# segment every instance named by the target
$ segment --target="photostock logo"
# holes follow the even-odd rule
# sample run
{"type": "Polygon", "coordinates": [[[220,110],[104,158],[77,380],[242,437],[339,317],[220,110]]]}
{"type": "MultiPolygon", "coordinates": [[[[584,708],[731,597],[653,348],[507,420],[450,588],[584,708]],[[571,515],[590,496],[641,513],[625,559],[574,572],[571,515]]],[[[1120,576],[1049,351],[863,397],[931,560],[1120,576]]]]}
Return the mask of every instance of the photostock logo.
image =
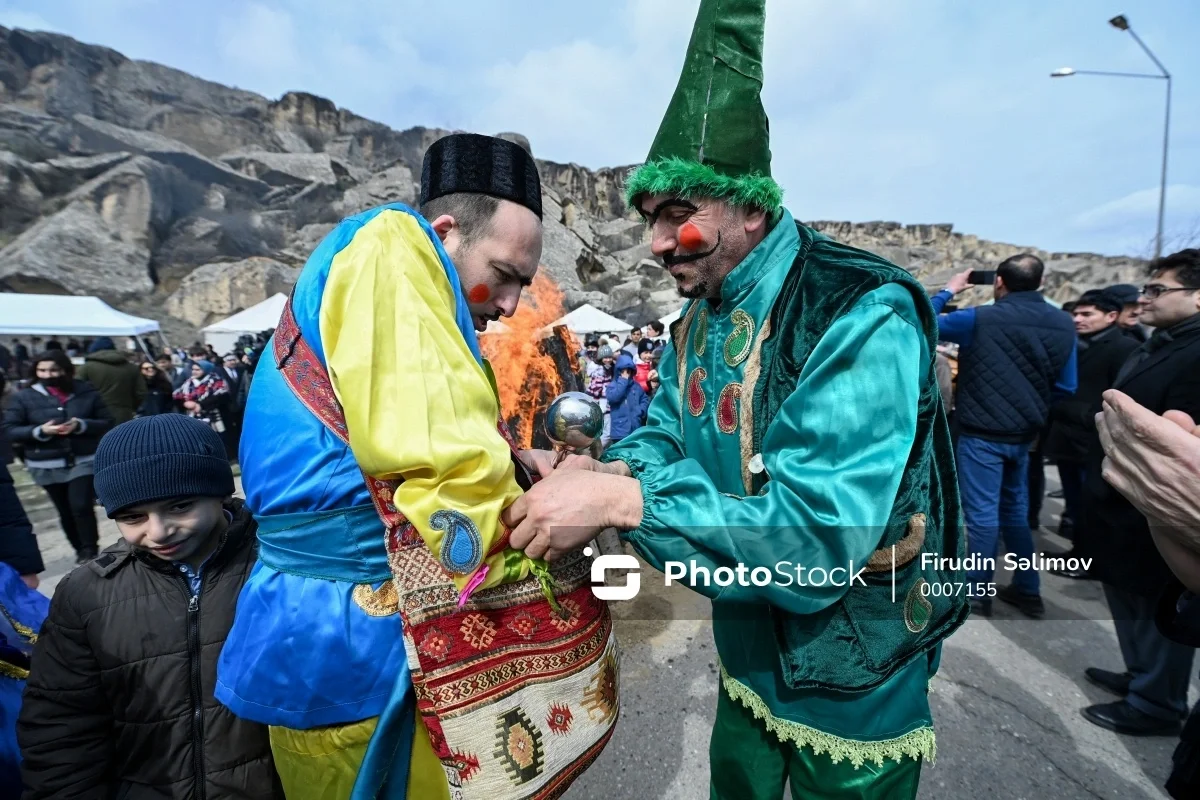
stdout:
{"type": "MultiPolygon", "coordinates": [[[[593,593],[596,598],[607,601],[632,599],[640,592],[640,564],[635,556],[623,554],[601,554],[596,556],[591,565],[590,577],[593,593]],[[628,570],[625,585],[617,586],[604,585],[606,571],[616,569],[628,570]]],[[[584,556],[591,557],[594,549],[589,546],[583,549],[584,556]]]]}

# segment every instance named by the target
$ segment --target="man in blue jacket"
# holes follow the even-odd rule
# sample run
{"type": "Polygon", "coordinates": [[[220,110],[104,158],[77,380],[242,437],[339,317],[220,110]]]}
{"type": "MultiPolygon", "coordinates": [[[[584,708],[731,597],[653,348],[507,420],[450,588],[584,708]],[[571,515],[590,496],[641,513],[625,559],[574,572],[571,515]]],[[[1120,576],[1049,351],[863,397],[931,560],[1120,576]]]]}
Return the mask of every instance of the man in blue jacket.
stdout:
{"type": "Polygon", "coordinates": [[[631,433],[642,425],[649,405],[649,397],[635,379],[636,365],[632,357],[626,352],[622,352],[615,365],[617,377],[606,387],[606,398],[610,407],[611,431],[610,435],[612,443],[618,441],[631,433]]]}
{"type": "MultiPolygon", "coordinates": [[[[1045,301],[1040,292],[1044,267],[1040,259],[1030,253],[1009,257],[998,266],[993,285],[995,304],[940,314],[949,299],[969,286],[969,270],[954,276],[931,301],[938,317],[940,339],[960,344],[956,415],[959,434],[956,451],[961,494],[971,553],[978,559],[997,559],[1001,535],[1008,552],[1023,560],[1033,555],[1033,538],[1028,522],[1028,458],[1031,445],[1045,425],[1053,398],[1074,394],[1077,385],[1076,336],[1071,317],[1045,301]]],[[[1044,616],[1038,573],[1032,568],[1015,570],[1011,584],[998,589],[996,596],[1033,618],[1044,616]]],[[[969,573],[974,612],[990,617],[993,569],[984,567],[969,573]]]]}

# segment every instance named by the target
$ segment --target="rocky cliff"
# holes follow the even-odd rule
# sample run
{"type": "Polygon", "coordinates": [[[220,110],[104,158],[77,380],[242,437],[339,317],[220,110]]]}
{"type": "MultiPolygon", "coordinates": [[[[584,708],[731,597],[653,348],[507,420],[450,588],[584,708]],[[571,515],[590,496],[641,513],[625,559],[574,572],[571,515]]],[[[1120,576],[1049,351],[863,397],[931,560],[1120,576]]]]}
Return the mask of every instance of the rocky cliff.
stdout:
{"type": "MultiPolygon", "coordinates": [[[[97,294],[121,308],[159,318],[174,335],[191,337],[197,328],[287,288],[313,248],[341,217],[387,201],[415,202],[424,151],[447,131],[417,127],[400,131],[356,115],[323,98],[296,91],[272,100],[55,34],[0,28],[0,291],[97,294]]],[[[620,188],[626,168],[591,169],[539,160],[545,196],[544,266],[562,287],[571,308],[587,301],[637,323],[679,307],[671,279],[651,257],[643,225],[624,214],[620,188]]],[[[933,287],[955,269],[989,269],[1005,256],[1028,249],[955,233],[949,225],[817,222],[813,226],[836,238],[876,252],[906,267],[933,287]]],[[[1135,279],[1142,262],[1083,254],[1041,254],[1049,266],[1048,290],[1062,300],[1088,287],[1135,279]]],[[[523,142],[521,134],[500,134],[523,142]]]]}

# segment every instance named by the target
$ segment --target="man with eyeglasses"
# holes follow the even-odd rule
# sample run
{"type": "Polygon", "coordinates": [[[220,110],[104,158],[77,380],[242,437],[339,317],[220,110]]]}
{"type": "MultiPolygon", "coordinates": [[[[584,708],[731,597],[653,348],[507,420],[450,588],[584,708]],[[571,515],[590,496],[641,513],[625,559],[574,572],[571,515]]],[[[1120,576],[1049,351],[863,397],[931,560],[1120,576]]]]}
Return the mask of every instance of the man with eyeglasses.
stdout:
{"type": "MultiPolygon", "coordinates": [[[[1084,671],[1089,680],[1126,699],[1084,708],[1085,718],[1102,727],[1129,735],[1176,735],[1187,712],[1187,691],[1195,649],[1169,641],[1155,626],[1156,601],[1172,574],[1155,546],[1145,515],[1102,478],[1103,452],[1097,444],[1090,452],[1083,507],[1086,533],[1077,544],[1081,556],[1094,558],[1088,575],[1103,582],[1126,668],[1123,674],[1091,667],[1084,671]]],[[[1170,410],[1188,413],[1194,420],[1200,413],[1200,249],[1188,249],[1153,261],[1139,300],[1142,322],[1154,332],[1124,363],[1113,386],[1158,416],[1170,410]]]]}

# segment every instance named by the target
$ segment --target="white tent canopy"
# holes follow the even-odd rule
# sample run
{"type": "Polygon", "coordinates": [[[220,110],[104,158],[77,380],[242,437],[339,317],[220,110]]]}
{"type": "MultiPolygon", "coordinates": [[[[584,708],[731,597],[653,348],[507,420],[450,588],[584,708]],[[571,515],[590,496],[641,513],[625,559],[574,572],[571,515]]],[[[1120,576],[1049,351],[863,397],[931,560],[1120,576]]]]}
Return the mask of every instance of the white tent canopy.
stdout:
{"type": "Polygon", "coordinates": [[[549,327],[556,327],[565,324],[572,332],[581,334],[598,333],[620,333],[632,330],[632,326],[613,316],[608,314],[589,304],[584,304],[552,323],[549,327]]]}
{"type": "Polygon", "coordinates": [[[682,306],[681,308],[664,316],[659,319],[659,322],[663,324],[664,328],[669,328],[669,326],[679,319],[682,313],[682,306]]]}
{"type": "Polygon", "coordinates": [[[43,336],[58,335],[87,337],[110,336],[137,336],[159,330],[159,323],[154,320],[126,314],[113,308],[94,296],[49,295],[14,293],[0,293],[0,334],[20,336],[43,336]]]}
{"type": "Polygon", "coordinates": [[[218,353],[223,354],[232,350],[241,335],[254,334],[276,327],[288,298],[282,292],[277,294],[228,318],[205,327],[202,331],[205,342],[211,345],[218,353]]]}

